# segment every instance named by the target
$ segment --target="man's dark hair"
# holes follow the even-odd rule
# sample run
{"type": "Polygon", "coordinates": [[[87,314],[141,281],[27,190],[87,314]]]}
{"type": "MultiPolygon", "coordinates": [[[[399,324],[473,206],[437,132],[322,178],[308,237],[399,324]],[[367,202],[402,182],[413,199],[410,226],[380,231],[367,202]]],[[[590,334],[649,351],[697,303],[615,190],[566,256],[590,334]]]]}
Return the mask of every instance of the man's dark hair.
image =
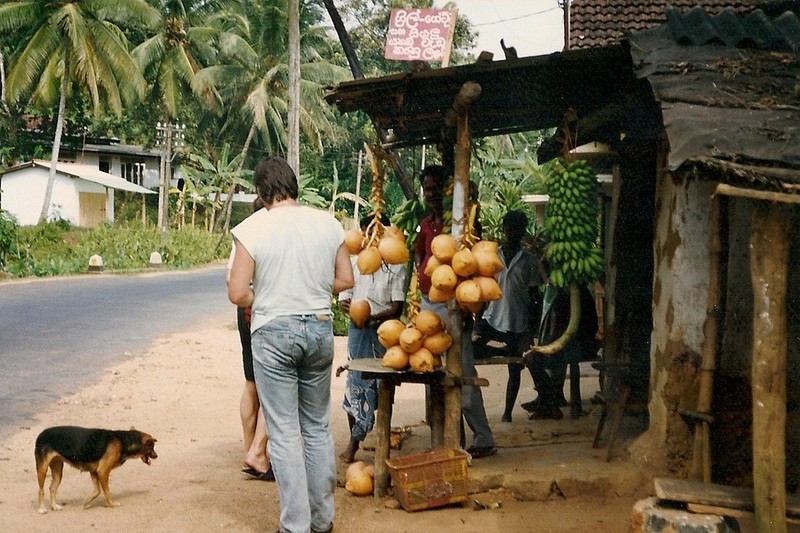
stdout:
{"type": "MultiPolygon", "coordinates": [[[[362,229],[366,228],[375,217],[375,213],[371,213],[364,216],[360,219],[360,226],[362,229]]],[[[381,222],[384,226],[389,226],[391,222],[388,216],[384,213],[382,213],[380,218],[381,222]]]]}
{"type": "Polygon", "coordinates": [[[289,165],[287,161],[279,157],[270,157],[260,162],[256,167],[254,173],[254,182],[258,194],[267,206],[277,202],[288,199],[298,199],[298,183],[294,172],[289,165]]]}
{"type": "Polygon", "coordinates": [[[502,225],[507,227],[509,231],[520,232],[524,233],[527,229],[528,223],[528,217],[523,211],[517,210],[512,210],[507,212],[503,219],[502,225]]]}
{"type": "Polygon", "coordinates": [[[448,171],[443,165],[429,165],[424,168],[421,173],[420,180],[421,184],[428,177],[432,177],[439,189],[443,190],[447,183],[448,177],[448,171]]]}

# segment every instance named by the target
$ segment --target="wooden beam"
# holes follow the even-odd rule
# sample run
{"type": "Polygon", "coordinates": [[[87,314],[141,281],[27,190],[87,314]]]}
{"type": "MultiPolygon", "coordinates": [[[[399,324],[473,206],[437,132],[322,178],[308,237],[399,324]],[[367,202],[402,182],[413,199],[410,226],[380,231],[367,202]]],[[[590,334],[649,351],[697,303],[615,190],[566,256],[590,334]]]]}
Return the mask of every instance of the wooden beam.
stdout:
{"type": "Polygon", "coordinates": [[[786,421],[787,319],[787,274],[791,231],[789,207],[773,203],[755,202],[752,210],[750,242],[750,259],[753,294],[753,347],[752,351],[753,467],[754,507],[757,532],[782,533],[786,531],[785,449],[786,421]]]}
{"type": "Polygon", "coordinates": [[[784,203],[800,204],[800,194],[790,194],[752,189],[737,187],[725,184],[718,184],[715,190],[715,194],[721,194],[730,196],[747,198],[756,200],[760,200],[784,203]]]}

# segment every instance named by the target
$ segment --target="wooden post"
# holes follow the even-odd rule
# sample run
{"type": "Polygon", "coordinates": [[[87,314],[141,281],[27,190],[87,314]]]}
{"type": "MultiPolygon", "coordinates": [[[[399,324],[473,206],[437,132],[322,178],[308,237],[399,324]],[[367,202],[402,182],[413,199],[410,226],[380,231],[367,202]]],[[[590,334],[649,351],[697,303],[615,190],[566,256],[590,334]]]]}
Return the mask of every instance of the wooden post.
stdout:
{"type": "Polygon", "coordinates": [[[786,295],[789,247],[791,230],[787,208],[776,203],[758,201],[754,204],[749,247],[753,296],[752,404],[753,414],[753,456],[754,504],[756,528],[758,532],[786,533],[785,452],[787,340],[787,304],[786,295]]]}
{"type": "MultiPolygon", "coordinates": [[[[704,326],[704,336],[697,408],[698,413],[710,415],[713,390],[713,379],[715,367],[717,348],[718,315],[720,300],[720,269],[722,248],[720,215],[722,198],[718,195],[714,195],[711,200],[710,241],[709,281],[707,301],[706,316],[704,326]]],[[[702,480],[707,483],[711,483],[710,430],[708,420],[697,420],[695,424],[695,437],[691,471],[691,477],[702,480]]]]}
{"type": "MultiPolygon", "coordinates": [[[[466,218],[465,205],[468,193],[471,151],[471,136],[469,128],[469,106],[480,95],[481,89],[479,85],[473,82],[466,82],[456,96],[452,110],[456,124],[456,144],[455,155],[452,223],[452,236],[458,240],[463,235],[466,218]]],[[[460,448],[461,416],[461,383],[445,387],[444,442],[445,447],[460,448]]],[[[454,342],[446,357],[446,369],[449,375],[462,377],[461,342],[454,342]]],[[[449,329],[453,339],[461,339],[463,335],[463,327],[461,315],[458,304],[452,300],[448,305],[449,329]]]]}

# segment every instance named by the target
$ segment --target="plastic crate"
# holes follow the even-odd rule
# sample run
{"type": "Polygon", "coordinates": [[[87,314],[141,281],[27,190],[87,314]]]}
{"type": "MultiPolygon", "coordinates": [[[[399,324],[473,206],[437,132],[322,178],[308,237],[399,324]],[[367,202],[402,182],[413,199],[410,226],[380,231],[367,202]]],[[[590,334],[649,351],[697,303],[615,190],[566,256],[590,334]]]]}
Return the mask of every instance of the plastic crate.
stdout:
{"type": "Polygon", "coordinates": [[[395,496],[406,511],[414,511],[438,507],[465,501],[467,497],[467,464],[468,454],[462,450],[448,449],[440,449],[392,459],[386,461],[392,481],[395,496]]]}

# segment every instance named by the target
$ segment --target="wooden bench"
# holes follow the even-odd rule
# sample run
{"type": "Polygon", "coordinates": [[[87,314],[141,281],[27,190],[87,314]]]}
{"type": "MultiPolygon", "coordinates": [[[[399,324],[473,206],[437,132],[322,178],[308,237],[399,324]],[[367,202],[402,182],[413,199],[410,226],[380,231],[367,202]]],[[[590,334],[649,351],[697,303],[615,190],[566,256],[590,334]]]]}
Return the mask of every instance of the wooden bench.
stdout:
{"type": "Polygon", "coordinates": [[[484,344],[477,344],[475,336],[473,338],[474,362],[476,366],[481,365],[510,364],[516,363],[520,364],[524,364],[524,358],[521,356],[509,356],[509,349],[506,344],[496,340],[491,340],[484,344]]]}
{"type": "MultiPolygon", "coordinates": [[[[654,482],[656,495],[660,500],[685,504],[687,509],[692,512],[702,514],[711,514],[736,517],[749,517],[753,515],[754,504],[753,493],[751,489],[684,479],[656,478],[654,482]]],[[[794,495],[787,495],[786,508],[786,517],[787,523],[800,524],[800,496],[794,495]]]]}

